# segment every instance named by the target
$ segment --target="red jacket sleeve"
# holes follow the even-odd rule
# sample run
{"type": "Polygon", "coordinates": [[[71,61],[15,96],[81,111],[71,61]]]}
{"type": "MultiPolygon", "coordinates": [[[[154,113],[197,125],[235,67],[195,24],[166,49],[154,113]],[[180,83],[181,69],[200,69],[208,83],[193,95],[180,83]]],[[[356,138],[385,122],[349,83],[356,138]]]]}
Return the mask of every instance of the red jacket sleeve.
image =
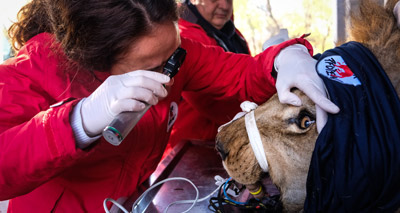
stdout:
{"type": "Polygon", "coordinates": [[[195,41],[188,39],[182,38],[182,47],[188,51],[187,56],[182,68],[185,72],[186,82],[184,86],[184,91],[195,91],[200,95],[204,96],[204,101],[215,101],[233,98],[239,99],[241,101],[249,100],[260,104],[264,102],[276,92],[275,87],[275,80],[272,76],[273,66],[274,60],[281,49],[294,44],[302,44],[306,46],[312,56],[312,46],[303,38],[292,39],[275,46],[272,46],[261,53],[254,57],[248,55],[227,53],[219,48],[206,47],[195,41]]]}
{"type": "MultiPolygon", "coordinates": [[[[240,102],[236,99],[228,101],[205,101],[201,94],[197,94],[196,92],[184,91],[182,95],[185,101],[181,103],[179,109],[183,117],[179,116],[175,126],[182,126],[195,125],[193,129],[197,129],[194,134],[203,135],[208,135],[205,133],[200,133],[199,126],[203,129],[214,129],[206,132],[217,132],[215,127],[227,122],[232,119],[237,112],[241,111],[239,106],[240,102]],[[206,109],[225,109],[223,114],[208,113],[206,109]],[[198,123],[200,124],[188,124],[192,122],[198,123]]],[[[204,45],[219,46],[215,39],[209,36],[200,25],[189,22],[181,18],[179,21],[180,36],[199,42],[204,45]]],[[[237,28],[236,30],[238,36],[245,40],[237,28]]],[[[246,48],[250,54],[250,51],[246,41],[246,48]]],[[[208,138],[213,138],[213,136],[208,136],[208,138]]],[[[186,129],[185,132],[190,133],[186,129]]]]}
{"type": "Polygon", "coordinates": [[[57,107],[50,108],[57,100],[53,99],[47,91],[55,85],[61,84],[55,74],[51,75],[51,67],[42,67],[41,61],[46,57],[42,53],[30,53],[37,51],[33,48],[28,50],[24,49],[20,51],[20,55],[0,66],[0,189],[0,200],[9,199],[29,192],[59,174],[65,169],[87,154],[83,151],[76,148],[74,136],[69,121],[69,114],[78,100],[72,101],[57,107]]]}
{"type": "MultiPolygon", "coordinates": [[[[192,23],[181,18],[180,18],[178,22],[178,24],[180,32],[180,36],[183,37],[194,40],[203,44],[204,45],[219,46],[216,40],[213,38],[207,35],[207,33],[200,25],[193,23],[192,23]]],[[[251,53],[247,42],[241,32],[236,28],[235,29],[236,33],[244,40],[246,41],[246,46],[249,53],[251,53]]]]}

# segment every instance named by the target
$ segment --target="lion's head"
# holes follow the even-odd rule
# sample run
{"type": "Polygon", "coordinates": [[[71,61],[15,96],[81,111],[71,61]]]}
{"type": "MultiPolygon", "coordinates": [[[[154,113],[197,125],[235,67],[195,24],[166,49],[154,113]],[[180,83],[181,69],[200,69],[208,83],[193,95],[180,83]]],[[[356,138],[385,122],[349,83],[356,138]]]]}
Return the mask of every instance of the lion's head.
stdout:
{"type": "MultiPolygon", "coordinates": [[[[313,102],[301,92],[297,90],[295,92],[301,99],[303,103],[302,107],[297,107],[281,104],[276,95],[255,110],[255,118],[261,137],[267,160],[269,164],[269,174],[274,183],[280,188],[282,195],[282,201],[285,202],[285,197],[290,198],[292,204],[295,203],[302,207],[305,196],[305,184],[311,157],[318,134],[315,122],[315,106],[313,102]]],[[[216,147],[222,157],[224,167],[230,176],[240,183],[247,185],[252,185],[257,183],[261,179],[264,174],[257,161],[249,141],[245,126],[244,116],[228,125],[224,126],[217,135],[216,147]]]]}

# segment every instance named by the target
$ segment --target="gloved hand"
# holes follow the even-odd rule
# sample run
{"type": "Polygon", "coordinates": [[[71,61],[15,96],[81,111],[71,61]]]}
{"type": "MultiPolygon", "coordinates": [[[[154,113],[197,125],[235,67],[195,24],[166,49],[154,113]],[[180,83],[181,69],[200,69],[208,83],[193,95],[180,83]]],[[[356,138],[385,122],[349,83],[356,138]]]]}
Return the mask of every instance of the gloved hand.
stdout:
{"type": "Polygon", "coordinates": [[[400,19],[399,21],[400,15],[400,2],[397,2],[393,10],[393,13],[396,18],[397,22],[397,27],[399,27],[400,29],[400,19]]]}
{"type": "Polygon", "coordinates": [[[153,105],[157,104],[160,99],[167,96],[167,91],[164,87],[163,84],[170,82],[170,78],[163,74],[151,71],[138,70],[119,75],[114,75],[107,78],[90,96],[83,100],[81,110],[82,123],[85,131],[88,136],[94,136],[100,134],[105,127],[120,113],[126,111],[140,111],[144,109],[146,103],[153,105]]]}
{"type": "Polygon", "coordinates": [[[301,106],[301,101],[299,97],[290,91],[290,89],[296,87],[305,93],[316,105],[317,127],[319,133],[327,121],[327,112],[334,114],[339,113],[339,108],[328,99],[325,91],[325,87],[323,82],[316,72],[315,67],[317,61],[311,57],[304,45],[296,44],[283,49],[275,59],[275,68],[277,72],[276,88],[280,102],[285,104],[289,104],[297,106],[301,106]]]}

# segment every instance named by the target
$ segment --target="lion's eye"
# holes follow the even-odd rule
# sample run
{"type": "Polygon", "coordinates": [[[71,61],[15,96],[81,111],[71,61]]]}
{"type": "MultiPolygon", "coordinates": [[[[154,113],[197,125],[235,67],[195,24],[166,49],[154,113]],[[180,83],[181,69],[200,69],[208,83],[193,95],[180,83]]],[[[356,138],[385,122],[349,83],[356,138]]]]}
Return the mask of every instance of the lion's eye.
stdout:
{"type": "Polygon", "coordinates": [[[306,129],[310,127],[314,122],[315,124],[315,120],[311,119],[309,116],[305,115],[299,119],[299,123],[298,124],[301,129],[306,129]]]}
{"type": "Polygon", "coordinates": [[[297,115],[296,117],[289,118],[288,120],[288,124],[295,124],[297,127],[298,128],[302,130],[306,130],[310,128],[315,121],[315,116],[311,113],[306,110],[301,110],[297,115]]]}

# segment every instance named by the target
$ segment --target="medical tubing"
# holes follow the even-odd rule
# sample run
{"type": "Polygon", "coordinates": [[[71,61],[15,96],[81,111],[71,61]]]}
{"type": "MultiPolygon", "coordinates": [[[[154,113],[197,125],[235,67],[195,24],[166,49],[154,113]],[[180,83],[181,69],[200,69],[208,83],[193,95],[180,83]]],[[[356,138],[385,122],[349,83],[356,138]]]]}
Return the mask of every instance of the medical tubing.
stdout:
{"type": "MultiPolygon", "coordinates": [[[[201,202],[209,198],[219,190],[219,188],[218,186],[215,190],[208,195],[202,198],[195,200],[186,200],[176,201],[172,203],[169,204],[164,211],[164,213],[166,213],[171,206],[177,204],[187,204],[191,203],[196,204],[196,203],[201,202]]],[[[191,209],[187,210],[188,211],[191,209]]]]}
{"type": "Polygon", "coordinates": [[[110,211],[107,206],[107,202],[111,202],[112,203],[125,213],[131,213],[123,207],[123,206],[113,199],[109,198],[106,198],[103,202],[103,207],[106,213],[110,213],[110,211]]]}
{"type": "MultiPolygon", "coordinates": [[[[180,177],[171,177],[173,178],[168,178],[162,181],[161,181],[147,189],[146,191],[139,196],[132,206],[132,213],[137,213],[136,207],[150,191],[161,184],[169,181],[178,180],[183,180],[188,182],[193,186],[196,191],[196,198],[193,200],[184,200],[176,201],[171,203],[165,208],[164,213],[166,213],[171,206],[177,204],[185,204],[192,203],[192,205],[185,211],[182,213],[188,212],[197,204],[195,203],[201,202],[209,198],[219,190],[221,185],[225,183],[225,179],[222,183],[218,184],[216,183],[218,186],[215,190],[208,195],[202,198],[198,198],[199,196],[199,191],[197,187],[193,182],[186,178],[180,177]]],[[[103,206],[106,213],[110,213],[110,211],[105,203],[110,202],[114,204],[121,210],[125,213],[130,213],[120,204],[116,201],[110,198],[106,198],[103,202],[103,206]]]]}
{"type": "MultiPolygon", "coordinates": [[[[195,184],[193,182],[186,178],[178,177],[171,177],[173,178],[168,178],[161,181],[152,186],[148,189],[136,200],[132,206],[132,211],[133,213],[137,213],[137,211],[135,208],[146,195],[152,190],[159,185],[169,181],[176,180],[181,180],[189,182],[194,188],[196,191],[196,196],[194,200],[193,199],[193,204],[186,210],[183,212],[181,213],[185,213],[190,211],[195,205],[198,201],[199,197],[199,191],[195,184]]],[[[166,213],[166,212],[171,205],[170,203],[164,211],[164,213],[166,213]]],[[[176,202],[172,203],[175,204],[176,204],[176,202]]]]}
{"type": "Polygon", "coordinates": [[[103,137],[111,144],[115,146],[118,146],[124,139],[139,121],[152,105],[145,103],[145,107],[142,111],[126,112],[122,112],[116,116],[114,120],[104,129],[103,133],[103,137]]]}
{"type": "Polygon", "coordinates": [[[224,196],[225,196],[228,201],[229,199],[229,201],[239,205],[246,205],[249,203],[247,202],[242,202],[236,201],[230,198],[226,192],[226,188],[228,184],[228,182],[232,180],[231,176],[228,180],[227,179],[223,187],[223,189],[224,196]]]}

